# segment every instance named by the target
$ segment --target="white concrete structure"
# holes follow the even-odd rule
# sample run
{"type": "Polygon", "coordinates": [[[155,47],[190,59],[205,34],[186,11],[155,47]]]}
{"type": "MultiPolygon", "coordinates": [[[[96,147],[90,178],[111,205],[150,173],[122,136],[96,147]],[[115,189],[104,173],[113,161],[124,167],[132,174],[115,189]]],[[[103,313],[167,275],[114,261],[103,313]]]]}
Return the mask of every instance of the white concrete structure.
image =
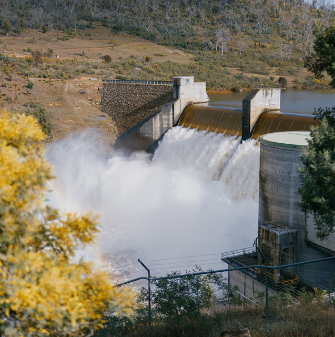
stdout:
{"type": "Polygon", "coordinates": [[[176,125],[184,109],[188,104],[195,103],[205,103],[209,101],[209,98],[206,91],[206,82],[194,82],[194,76],[182,76],[173,78],[173,101],[168,102],[157,110],[151,115],[122,135],[117,139],[114,148],[117,149],[122,149],[128,152],[147,150],[150,152],[154,151],[158,141],[167,131],[176,125]]]}
{"type": "Polygon", "coordinates": [[[250,138],[253,128],[260,114],[266,111],[280,110],[280,97],[281,89],[277,88],[267,89],[254,89],[249,92],[242,102],[242,141],[250,138]]]}
{"type": "Polygon", "coordinates": [[[185,107],[189,104],[196,103],[204,103],[209,102],[209,98],[206,91],[206,82],[194,82],[194,76],[182,76],[178,77],[173,77],[173,98],[178,101],[174,103],[175,125],[178,120],[185,107]]]}

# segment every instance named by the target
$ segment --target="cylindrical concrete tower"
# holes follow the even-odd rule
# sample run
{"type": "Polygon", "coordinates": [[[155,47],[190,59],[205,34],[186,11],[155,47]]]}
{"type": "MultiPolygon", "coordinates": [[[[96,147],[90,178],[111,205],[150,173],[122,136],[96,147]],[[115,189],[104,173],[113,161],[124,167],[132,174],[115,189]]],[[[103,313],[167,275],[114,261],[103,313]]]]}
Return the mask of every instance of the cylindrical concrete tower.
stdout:
{"type": "Polygon", "coordinates": [[[299,208],[300,196],[297,192],[300,185],[300,179],[298,169],[301,165],[300,158],[302,154],[302,150],[308,145],[307,140],[310,136],[310,132],[292,132],[281,132],[268,134],[262,137],[260,141],[260,175],[259,198],[259,209],[258,226],[270,223],[279,223],[285,226],[296,229],[299,233],[299,240],[304,239],[305,223],[305,214],[299,208]]]}
{"type": "MultiPolygon", "coordinates": [[[[308,145],[309,132],[303,131],[291,131],[266,134],[260,140],[260,171],[259,194],[258,241],[259,246],[269,263],[276,265],[284,265],[296,262],[311,260],[334,255],[335,247],[335,234],[331,234],[326,240],[321,241],[317,238],[313,216],[307,216],[300,208],[299,203],[301,198],[298,192],[300,185],[299,166],[302,167],[301,158],[303,151],[308,145]]],[[[315,264],[274,270],[274,282],[279,282],[282,276],[287,272],[294,280],[297,274],[306,284],[311,281],[328,286],[330,280],[333,276],[334,260],[320,265],[315,264]]],[[[259,263],[264,263],[261,255],[259,254],[259,263]]]]}

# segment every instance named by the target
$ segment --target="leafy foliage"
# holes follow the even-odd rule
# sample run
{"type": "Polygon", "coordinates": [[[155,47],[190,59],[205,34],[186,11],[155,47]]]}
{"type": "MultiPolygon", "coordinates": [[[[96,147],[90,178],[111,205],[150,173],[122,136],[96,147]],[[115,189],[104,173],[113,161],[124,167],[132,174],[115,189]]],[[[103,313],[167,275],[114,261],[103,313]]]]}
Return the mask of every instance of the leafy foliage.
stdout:
{"type": "Polygon", "coordinates": [[[335,26],[330,26],[322,33],[317,35],[314,43],[314,47],[315,54],[306,57],[305,61],[305,65],[308,69],[314,73],[317,78],[323,78],[323,72],[326,71],[332,78],[331,86],[335,87],[335,26]]]}
{"type": "Polygon", "coordinates": [[[5,35],[8,35],[9,31],[13,28],[12,27],[10,23],[7,19],[4,19],[2,22],[0,27],[3,31],[5,35]]]}
{"type": "Polygon", "coordinates": [[[112,59],[110,55],[106,55],[101,58],[106,62],[104,63],[111,63],[112,59]]]}
{"type": "MultiPolygon", "coordinates": [[[[50,121],[49,110],[45,109],[42,103],[34,101],[29,101],[29,102],[25,104],[28,108],[25,113],[32,116],[37,119],[37,120],[41,127],[43,132],[47,135],[50,135],[52,131],[52,127],[50,121]]],[[[33,87],[33,83],[29,81],[27,86],[28,88],[30,84],[31,89],[33,87]]]]}
{"type": "Polygon", "coordinates": [[[302,200],[301,203],[302,210],[313,214],[317,230],[317,237],[324,238],[334,231],[335,219],[335,107],[323,109],[319,108],[317,111],[317,117],[320,121],[319,126],[311,126],[311,139],[307,141],[309,144],[308,148],[303,154],[302,159],[303,167],[300,172],[300,175],[302,183],[299,192],[302,200]]]}
{"type": "Polygon", "coordinates": [[[287,85],[287,79],[284,77],[279,77],[278,82],[281,88],[285,88],[287,85]]]}
{"type": "Polygon", "coordinates": [[[84,334],[83,329],[90,330],[101,323],[102,313],[106,310],[117,311],[121,313],[128,312],[131,308],[129,293],[118,291],[108,280],[107,275],[100,271],[93,272],[91,265],[83,261],[73,262],[76,246],[92,243],[96,233],[97,218],[89,214],[80,216],[73,214],[60,215],[57,210],[45,205],[44,195],[47,182],[52,178],[49,165],[42,158],[44,134],[33,117],[1,111],[0,116],[0,264],[1,268],[0,281],[0,335],[7,336],[79,336],[84,334]]]}
{"type": "Polygon", "coordinates": [[[34,86],[33,82],[32,82],[29,80],[27,84],[27,88],[29,89],[33,89],[33,85],[34,86]]]}
{"type": "MultiPolygon", "coordinates": [[[[152,295],[152,302],[159,314],[165,317],[170,324],[174,325],[176,329],[187,320],[194,320],[195,318],[200,316],[201,309],[209,307],[212,299],[214,298],[213,290],[209,283],[211,277],[201,276],[188,276],[188,277],[173,279],[165,279],[156,281],[155,288],[156,288],[152,295]]],[[[175,276],[179,273],[174,273],[170,276],[175,276]]]]}
{"type": "MultiPolygon", "coordinates": [[[[177,278],[157,280],[151,283],[151,295],[152,331],[153,335],[162,336],[208,336],[221,325],[208,320],[209,316],[205,311],[211,308],[216,299],[217,294],[221,295],[223,299],[228,301],[228,288],[226,280],[220,274],[200,275],[191,275],[179,278],[180,272],[174,272],[168,276],[177,278]],[[215,294],[213,289],[218,290],[215,294]]],[[[148,292],[146,288],[142,288],[138,294],[135,313],[133,321],[126,318],[119,318],[113,315],[109,315],[105,317],[104,329],[97,331],[96,336],[104,336],[105,330],[112,331],[117,335],[129,335],[145,333],[148,327],[148,292]]],[[[195,272],[201,271],[200,267],[195,272]]]]}
{"type": "MultiPolygon", "coordinates": [[[[195,75],[197,80],[206,81],[210,88],[223,90],[275,86],[279,86],[277,76],[290,76],[287,87],[302,88],[323,88],[328,86],[328,77],[321,82],[312,77],[305,79],[305,75],[301,73],[304,58],[312,53],[314,37],[313,30],[316,26],[322,28],[329,26],[335,16],[334,8],[329,5],[324,5],[316,10],[315,0],[312,4],[298,0],[279,2],[265,2],[258,0],[244,1],[196,1],[174,0],[167,2],[163,0],[134,1],[102,0],[77,2],[72,0],[42,1],[9,1],[0,0],[0,5],[4,12],[0,16],[0,23],[8,21],[14,31],[20,31],[25,27],[41,29],[45,25],[49,30],[56,29],[62,30],[67,33],[57,39],[68,40],[86,28],[94,28],[97,22],[101,22],[104,27],[109,27],[112,32],[125,32],[129,34],[139,36],[157,43],[190,51],[194,56],[194,60],[187,64],[167,62],[156,62],[155,56],[148,59],[140,66],[132,67],[127,60],[113,60],[100,63],[92,61],[51,59],[49,55],[39,50],[24,58],[18,58],[0,55],[0,60],[11,60],[9,64],[0,63],[0,75],[16,71],[27,76],[45,78],[70,79],[82,74],[97,74],[121,79],[148,80],[169,80],[176,75],[195,75]],[[234,68],[233,74],[227,71],[227,67],[234,68]],[[245,73],[254,74],[248,77],[245,73]],[[274,80],[268,79],[275,76],[274,80]]],[[[26,42],[36,43],[36,39],[31,39],[26,42]]],[[[178,53],[172,49],[168,52],[178,53]]],[[[78,53],[80,57],[85,53],[78,53]]]]}
{"type": "MultiPolygon", "coordinates": [[[[235,336],[237,330],[248,327],[254,336],[266,336],[264,299],[266,292],[255,292],[252,302],[245,299],[242,303],[237,297],[230,296],[239,288],[229,289],[227,285],[227,280],[217,274],[204,277],[188,276],[182,280],[178,279],[163,280],[151,283],[154,302],[152,304],[151,336],[167,337],[176,336],[190,337],[219,336],[226,330],[235,336]],[[201,286],[210,287],[211,298],[196,295],[201,286]],[[215,294],[219,295],[220,301],[214,296],[213,289],[215,289],[215,294]],[[193,291],[185,289],[189,284],[193,291]],[[163,296],[156,296],[162,292],[163,296]],[[155,288],[159,282],[160,286],[155,288]]],[[[269,298],[269,310],[270,316],[269,337],[306,336],[333,336],[335,320],[335,301],[325,290],[306,291],[303,287],[300,292],[294,292],[298,297],[291,295],[292,289],[269,298]]],[[[143,287],[138,296],[136,314],[131,321],[129,318],[120,318],[114,315],[105,316],[104,328],[95,332],[95,337],[118,336],[138,337],[148,335],[148,321],[147,292],[143,287]]],[[[172,275],[178,276],[179,272],[172,275]]],[[[230,271],[231,275],[235,271],[230,271]]],[[[207,291],[202,291],[203,295],[207,291]]]]}

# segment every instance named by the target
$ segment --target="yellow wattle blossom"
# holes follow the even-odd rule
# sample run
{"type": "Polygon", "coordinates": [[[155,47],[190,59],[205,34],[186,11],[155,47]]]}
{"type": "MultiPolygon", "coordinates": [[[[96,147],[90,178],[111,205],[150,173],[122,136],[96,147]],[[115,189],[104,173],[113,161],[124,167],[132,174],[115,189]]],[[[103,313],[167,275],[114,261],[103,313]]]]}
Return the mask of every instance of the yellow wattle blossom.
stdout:
{"type": "Polygon", "coordinates": [[[82,216],[71,214],[60,215],[58,211],[48,206],[42,208],[44,194],[47,180],[52,179],[49,166],[42,156],[44,135],[33,117],[0,111],[0,271],[0,333],[6,336],[79,336],[84,334],[82,329],[91,329],[100,324],[103,312],[109,309],[118,313],[128,313],[132,311],[131,293],[122,292],[111,284],[106,273],[93,271],[90,264],[83,262],[75,263],[71,262],[76,245],[92,243],[97,230],[97,218],[89,214],[82,216]]]}

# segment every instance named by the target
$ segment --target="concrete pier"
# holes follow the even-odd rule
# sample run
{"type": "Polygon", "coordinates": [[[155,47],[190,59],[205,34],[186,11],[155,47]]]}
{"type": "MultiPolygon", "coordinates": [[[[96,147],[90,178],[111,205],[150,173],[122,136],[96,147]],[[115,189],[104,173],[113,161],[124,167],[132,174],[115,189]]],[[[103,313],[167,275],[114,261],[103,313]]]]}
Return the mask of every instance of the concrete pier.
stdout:
{"type": "Polygon", "coordinates": [[[171,128],[176,125],[184,109],[188,104],[195,103],[205,103],[209,101],[206,91],[206,82],[194,82],[194,76],[182,76],[173,78],[173,100],[165,104],[152,114],[119,137],[116,141],[114,148],[117,150],[121,150],[126,152],[143,151],[149,150],[151,152],[155,147],[163,135],[171,128]]]}
{"type": "Polygon", "coordinates": [[[256,123],[258,118],[263,112],[268,111],[273,111],[280,110],[280,97],[281,89],[277,88],[265,89],[254,89],[249,92],[242,102],[242,140],[246,140],[250,138],[252,133],[253,128],[256,123]]]}

